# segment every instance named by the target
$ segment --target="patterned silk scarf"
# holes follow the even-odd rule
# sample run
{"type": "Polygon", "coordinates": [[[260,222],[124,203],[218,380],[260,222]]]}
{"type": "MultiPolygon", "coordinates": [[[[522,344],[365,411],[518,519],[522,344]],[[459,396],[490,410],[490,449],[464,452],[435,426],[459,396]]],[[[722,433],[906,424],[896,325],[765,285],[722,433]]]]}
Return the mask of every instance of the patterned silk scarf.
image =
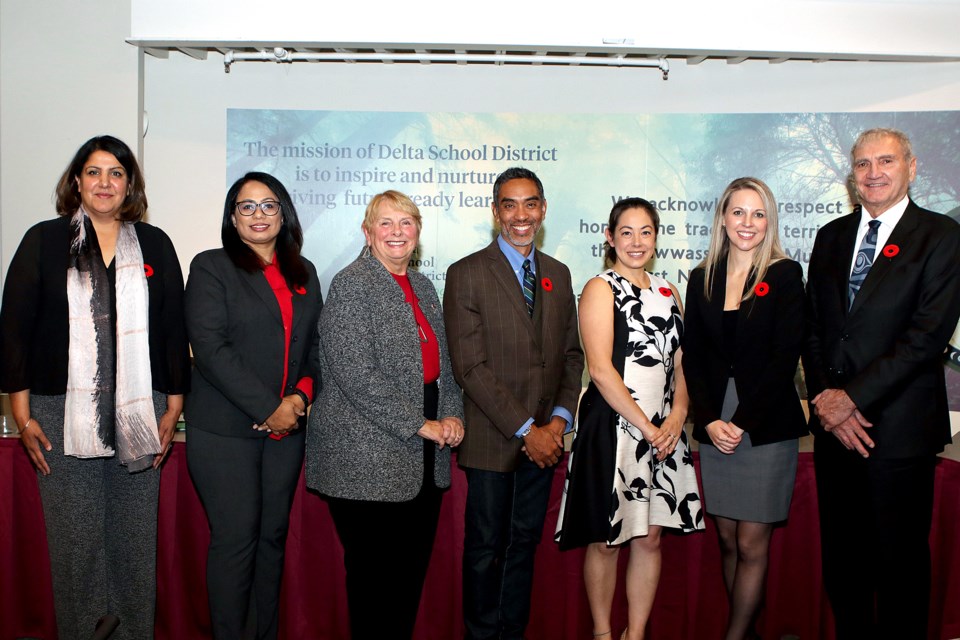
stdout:
{"type": "Polygon", "coordinates": [[[134,224],[122,223],[117,239],[114,261],[115,266],[116,332],[111,323],[109,279],[90,219],[82,207],[72,217],[72,235],[67,275],[70,338],[64,429],[65,454],[81,458],[110,457],[117,453],[120,464],[126,465],[131,473],[148,468],[160,450],[157,421],[153,406],[148,334],[148,292],[142,255],[134,224]]]}

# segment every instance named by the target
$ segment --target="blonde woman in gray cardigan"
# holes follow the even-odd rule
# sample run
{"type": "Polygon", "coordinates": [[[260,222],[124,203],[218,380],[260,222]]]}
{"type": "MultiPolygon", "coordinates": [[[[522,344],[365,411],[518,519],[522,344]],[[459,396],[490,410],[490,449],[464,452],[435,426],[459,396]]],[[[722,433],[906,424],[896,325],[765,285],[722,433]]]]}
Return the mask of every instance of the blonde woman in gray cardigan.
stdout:
{"type": "Polygon", "coordinates": [[[415,204],[404,194],[390,190],[372,198],[362,224],[367,246],[358,258],[334,277],[320,320],[322,391],[308,425],[306,476],[308,486],[326,496],[344,551],[351,638],[411,638],[438,521],[442,490],[450,485],[450,449],[463,439],[462,398],[451,371],[440,303],[430,279],[407,268],[418,243],[422,220],[415,204]]]}

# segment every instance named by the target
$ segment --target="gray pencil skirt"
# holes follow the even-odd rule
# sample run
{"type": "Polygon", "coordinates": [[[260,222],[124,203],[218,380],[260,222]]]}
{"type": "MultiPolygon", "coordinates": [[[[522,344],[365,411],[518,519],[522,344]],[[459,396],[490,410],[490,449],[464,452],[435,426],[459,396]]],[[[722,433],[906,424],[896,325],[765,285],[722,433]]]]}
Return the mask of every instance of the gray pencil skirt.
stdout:
{"type": "MultiPolygon", "coordinates": [[[[732,455],[724,454],[710,443],[701,443],[699,451],[705,510],[711,515],[750,522],[773,523],[787,520],[795,481],[799,448],[797,438],[759,446],[752,446],[749,435],[745,432],[740,443],[732,455]]],[[[729,420],[739,404],[732,377],[728,382],[720,419],[729,420]]]]}

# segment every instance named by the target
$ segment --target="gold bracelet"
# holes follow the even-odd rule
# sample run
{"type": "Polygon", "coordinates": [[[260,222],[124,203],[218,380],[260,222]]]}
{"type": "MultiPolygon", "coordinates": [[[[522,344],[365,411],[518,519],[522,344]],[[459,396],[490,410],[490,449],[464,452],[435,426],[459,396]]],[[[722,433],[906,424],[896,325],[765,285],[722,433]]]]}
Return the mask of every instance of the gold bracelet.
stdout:
{"type": "Polygon", "coordinates": [[[22,434],[28,427],[31,421],[36,421],[31,417],[25,422],[23,427],[18,429],[18,435],[22,435],[22,434]]]}

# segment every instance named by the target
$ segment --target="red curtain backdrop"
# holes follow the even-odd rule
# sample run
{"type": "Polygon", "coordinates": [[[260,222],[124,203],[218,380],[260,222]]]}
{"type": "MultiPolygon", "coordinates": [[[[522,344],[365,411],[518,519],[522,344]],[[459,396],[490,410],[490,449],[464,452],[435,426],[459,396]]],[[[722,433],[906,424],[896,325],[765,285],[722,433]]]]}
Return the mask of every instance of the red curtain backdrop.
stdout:
{"type": "MultiPolygon", "coordinates": [[[[28,637],[50,640],[56,637],[44,526],[34,473],[16,438],[0,440],[0,640],[28,637]]],[[[209,536],[205,516],[187,473],[184,445],[177,443],[162,472],[157,577],[157,640],[209,639],[205,578],[205,554],[209,536]]],[[[321,640],[348,638],[342,552],[324,501],[301,485],[291,515],[281,613],[282,640],[321,640]]],[[[759,628],[762,637],[778,638],[789,633],[804,638],[833,639],[829,609],[821,584],[816,496],[811,454],[801,454],[789,524],[776,530],[772,542],[766,606],[759,628]]],[[[709,521],[705,533],[665,536],[663,543],[663,571],[650,625],[650,637],[656,640],[688,640],[721,637],[726,613],[716,532],[709,521]]],[[[588,638],[592,628],[582,580],[582,551],[561,553],[552,541],[564,475],[557,471],[542,544],[538,552],[531,623],[527,635],[531,640],[588,638]]],[[[445,494],[435,548],[423,595],[415,636],[416,640],[446,640],[462,637],[461,600],[461,562],[466,481],[455,467],[452,489],[445,494]]],[[[937,468],[934,521],[930,539],[934,557],[930,619],[930,639],[947,640],[960,635],[960,462],[942,459],[937,468]]],[[[619,589],[614,606],[614,629],[620,629],[626,625],[625,594],[619,589]]]]}

